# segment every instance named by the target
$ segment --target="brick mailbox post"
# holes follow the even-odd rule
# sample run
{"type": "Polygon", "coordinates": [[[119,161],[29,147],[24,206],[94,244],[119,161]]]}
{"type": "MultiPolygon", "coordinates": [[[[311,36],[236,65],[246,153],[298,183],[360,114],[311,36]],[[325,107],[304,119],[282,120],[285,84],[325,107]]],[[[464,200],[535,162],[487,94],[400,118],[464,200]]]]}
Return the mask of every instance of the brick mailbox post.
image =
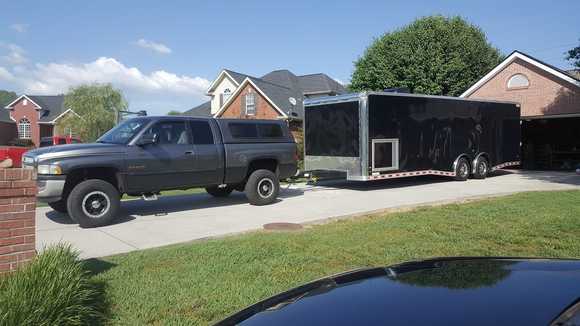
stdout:
{"type": "Polygon", "coordinates": [[[35,256],[35,229],[36,185],[34,178],[33,171],[29,169],[15,168],[9,168],[5,169],[0,169],[0,273],[12,271],[31,259],[35,256]]]}

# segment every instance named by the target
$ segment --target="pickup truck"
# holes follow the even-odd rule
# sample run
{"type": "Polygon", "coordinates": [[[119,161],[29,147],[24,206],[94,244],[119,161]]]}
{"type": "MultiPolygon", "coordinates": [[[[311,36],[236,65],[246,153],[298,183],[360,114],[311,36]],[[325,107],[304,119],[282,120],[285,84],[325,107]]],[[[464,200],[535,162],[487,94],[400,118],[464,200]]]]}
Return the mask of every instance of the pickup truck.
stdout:
{"type": "Polygon", "coordinates": [[[117,217],[120,207],[120,198],[125,194],[153,199],[162,191],[198,187],[204,187],[209,194],[216,197],[227,197],[233,190],[244,191],[249,202],[254,205],[266,205],[275,201],[279,191],[279,180],[293,176],[297,170],[297,147],[285,121],[169,117],[140,117],[124,121],[98,139],[96,143],[64,145],[37,149],[27,152],[22,159],[23,166],[37,170],[38,200],[48,203],[56,211],[67,214],[82,227],[95,227],[109,224],[117,217]]]}

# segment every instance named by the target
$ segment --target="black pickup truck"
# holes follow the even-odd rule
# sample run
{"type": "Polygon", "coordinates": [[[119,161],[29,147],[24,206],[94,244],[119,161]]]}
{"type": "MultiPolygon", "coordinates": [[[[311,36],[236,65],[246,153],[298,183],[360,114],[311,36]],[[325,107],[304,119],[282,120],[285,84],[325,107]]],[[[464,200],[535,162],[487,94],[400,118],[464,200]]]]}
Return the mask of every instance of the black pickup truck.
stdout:
{"type": "Polygon", "coordinates": [[[94,227],[109,224],[118,214],[122,194],[141,195],[146,199],[154,199],[162,190],[185,189],[203,186],[212,196],[221,197],[229,195],[233,190],[244,191],[250,203],[254,205],[265,205],[274,202],[279,192],[279,180],[293,176],[297,169],[297,150],[295,142],[285,122],[269,120],[242,120],[180,117],[140,117],[123,122],[99,138],[96,143],[64,145],[33,150],[23,155],[23,166],[37,169],[38,199],[49,204],[56,211],[66,213],[82,227],[94,227]]]}

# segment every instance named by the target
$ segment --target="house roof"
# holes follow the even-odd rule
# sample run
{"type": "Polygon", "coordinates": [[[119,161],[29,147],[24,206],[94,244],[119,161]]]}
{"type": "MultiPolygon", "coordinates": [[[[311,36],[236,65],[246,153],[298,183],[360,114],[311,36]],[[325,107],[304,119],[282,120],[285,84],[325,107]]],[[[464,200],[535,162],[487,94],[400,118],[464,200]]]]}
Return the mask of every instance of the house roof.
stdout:
{"type": "Polygon", "coordinates": [[[184,112],[183,111],[183,115],[189,116],[200,117],[207,117],[211,116],[211,101],[207,101],[191,109],[184,112]]]}
{"type": "Polygon", "coordinates": [[[13,122],[10,117],[10,113],[9,110],[4,109],[0,109],[0,122],[13,122]]]}
{"type": "MultiPolygon", "coordinates": [[[[23,97],[28,99],[33,102],[33,104],[37,106],[40,113],[40,117],[39,122],[44,122],[48,123],[53,121],[63,115],[67,110],[64,105],[64,95],[29,95],[25,94],[20,96],[5,107],[5,109],[9,109],[23,97]]],[[[9,110],[2,110],[7,112],[9,110]]]]}
{"type": "Polygon", "coordinates": [[[462,97],[466,97],[470,95],[486,83],[492,78],[500,72],[508,65],[518,59],[522,60],[535,66],[553,75],[558,78],[576,86],[580,88],[580,79],[570,75],[569,73],[556,67],[541,61],[531,56],[516,50],[508,56],[499,64],[487,74],[468,89],[464,93],[459,96],[462,97]]]}
{"type": "MultiPolygon", "coordinates": [[[[260,78],[240,73],[230,70],[224,69],[208,89],[209,93],[226,74],[232,78],[239,86],[247,79],[251,81],[276,107],[286,115],[292,118],[302,119],[304,111],[302,102],[304,95],[315,94],[339,94],[346,93],[346,89],[340,84],[325,74],[321,73],[299,76],[286,69],[275,70],[266,74],[260,78]],[[295,99],[297,104],[294,107],[289,100],[291,97],[295,99]]],[[[208,101],[183,113],[186,115],[195,116],[211,116],[211,103],[208,101]]]]}

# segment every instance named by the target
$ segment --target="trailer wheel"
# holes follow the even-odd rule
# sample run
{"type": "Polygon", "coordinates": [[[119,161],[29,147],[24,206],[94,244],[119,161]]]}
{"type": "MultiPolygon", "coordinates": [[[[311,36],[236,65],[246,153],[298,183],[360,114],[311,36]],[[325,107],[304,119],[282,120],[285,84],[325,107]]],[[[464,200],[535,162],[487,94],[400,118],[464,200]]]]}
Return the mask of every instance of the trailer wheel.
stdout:
{"type": "Polygon", "coordinates": [[[234,189],[228,186],[224,187],[211,186],[213,187],[206,187],[205,189],[207,193],[214,197],[226,197],[230,195],[233,190],[234,189]]]}
{"type": "Polygon", "coordinates": [[[248,179],[245,188],[245,193],[250,203],[250,204],[260,206],[270,204],[276,200],[279,192],[279,181],[276,175],[269,170],[261,169],[253,172],[248,179]]]}
{"type": "Polygon", "coordinates": [[[475,171],[473,175],[474,179],[485,179],[487,176],[489,172],[489,166],[488,161],[484,157],[480,157],[476,162],[475,171]]]}
{"type": "Polygon", "coordinates": [[[470,166],[468,161],[464,158],[460,158],[457,162],[455,169],[455,180],[458,181],[465,181],[468,179],[470,172],[470,166]]]}
{"type": "Polygon", "coordinates": [[[120,195],[117,189],[111,184],[105,181],[98,179],[90,179],[77,184],[72,190],[67,201],[67,207],[70,217],[79,224],[82,228],[87,228],[103,226],[108,224],[115,219],[120,208],[120,195]]]}

